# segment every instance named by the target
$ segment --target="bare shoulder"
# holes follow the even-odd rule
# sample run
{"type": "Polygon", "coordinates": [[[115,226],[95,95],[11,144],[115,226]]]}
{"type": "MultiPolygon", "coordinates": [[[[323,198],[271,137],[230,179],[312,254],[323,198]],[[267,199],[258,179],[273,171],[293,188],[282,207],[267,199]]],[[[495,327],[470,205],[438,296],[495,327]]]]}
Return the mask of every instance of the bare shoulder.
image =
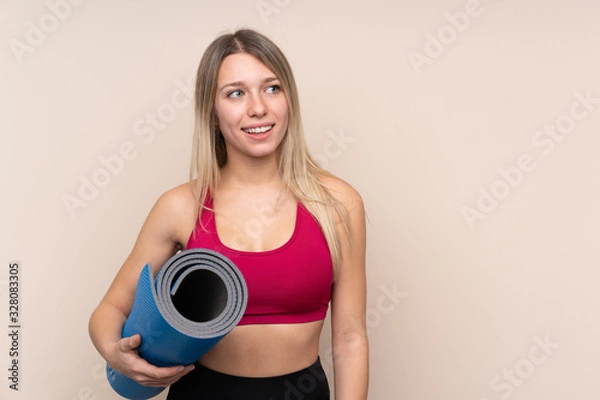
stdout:
{"type": "Polygon", "coordinates": [[[334,198],[338,201],[350,212],[357,211],[362,212],[364,207],[362,198],[359,192],[355,188],[345,181],[333,175],[327,174],[322,174],[319,178],[319,180],[334,198]]]}
{"type": "Polygon", "coordinates": [[[179,213],[185,214],[194,213],[195,201],[193,194],[191,182],[187,182],[177,186],[163,193],[159,198],[156,203],[160,208],[167,212],[176,214],[179,213]]]}
{"type": "Polygon", "coordinates": [[[173,240],[181,244],[185,244],[194,226],[195,206],[195,200],[193,195],[191,183],[189,182],[177,186],[165,192],[159,197],[151,211],[147,221],[165,232],[169,232],[173,240]]]}

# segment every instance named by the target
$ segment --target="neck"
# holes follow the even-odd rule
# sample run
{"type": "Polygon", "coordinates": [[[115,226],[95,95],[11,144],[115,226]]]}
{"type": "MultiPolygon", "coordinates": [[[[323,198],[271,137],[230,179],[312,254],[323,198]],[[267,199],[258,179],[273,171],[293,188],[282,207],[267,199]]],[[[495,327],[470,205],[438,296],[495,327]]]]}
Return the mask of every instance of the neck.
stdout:
{"type": "Polygon", "coordinates": [[[277,186],[280,187],[282,183],[278,168],[277,159],[274,155],[262,158],[236,158],[228,159],[227,163],[221,169],[220,174],[219,185],[235,188],[244,188],[277,186]]]}

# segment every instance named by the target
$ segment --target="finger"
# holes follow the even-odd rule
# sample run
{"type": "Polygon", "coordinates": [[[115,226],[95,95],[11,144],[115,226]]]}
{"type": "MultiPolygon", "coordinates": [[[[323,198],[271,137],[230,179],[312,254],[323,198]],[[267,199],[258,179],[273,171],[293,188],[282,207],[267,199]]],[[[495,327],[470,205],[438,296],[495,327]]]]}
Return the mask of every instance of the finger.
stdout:
{"type": "Polygon", "coordinates": [[[119,341],[120,347],[122,351],[128,351],[138,348],[141,343],[141,337],[138,333],[134,335],[126,338],[124,338],[119,341]]]}
{"type": "Polygon", "coordinates": [[[189,373],[196,368],[193,364],[187,366],[179,373],[173,376],[165,381],[161,381],[167,383],[166,387],[167,386],[169,386],[181,379],[181,378],[189,373]]]}
{"type": "Polygon", "coordinates": [[[178,379],[186,375],[195,369],[195,365],[193,364],[189,364],[191,365],[186,366],[184,370],[178,375],[180,375],[178,379]]]}
{"type": "Polygon", "coordinates": [[[136,334],[129,338],[130,345],[132,349],[138,348],[141,344],[141,335],[137,334],[136,334]]]}
{"type": "Polygon", "coordinates": [[[187,372],[186,367],[182,366],[164,367],[158,367],[152,366],[147,370],[146,374],[150,377],[159,381],[162,380],[169,380],[178,377],[183,376],[183,374],[187,372]]]}
{"type": "Polygon", "coordinates": [[[194,369],[194,365],[167,367],[156,367],[150,364],[140,363],[133,369],[137,370],[133,378],[144,386],[159,386],[164,387],[169,386],[194,369]]]}

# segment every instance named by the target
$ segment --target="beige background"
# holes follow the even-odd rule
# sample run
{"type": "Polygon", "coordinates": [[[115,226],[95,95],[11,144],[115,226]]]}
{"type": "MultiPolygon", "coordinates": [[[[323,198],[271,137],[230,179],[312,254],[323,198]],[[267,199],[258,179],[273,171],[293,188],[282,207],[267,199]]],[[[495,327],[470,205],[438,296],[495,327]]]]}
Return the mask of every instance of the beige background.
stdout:
{"type": "MultiPolygon", "coordinates": [[[[0,5],[0,106],[2,197],[0,238],[2,326],[8,326],[8,262],[21,262],[21,380],[18,394],[7,388],[8,336],[1,335],[2,399],[116,399],[106,386],[102,362],[87,337],[87,319],[129,251],[146,214],[160,193],[186,180],[190,155],[192,109],[179,87],[192,77],[204,48],[222,31],[244,26],[259,29],[279,43],[291,61],[299,84],[307,136],[314,154],[333,171],[354,185],[363,195],[369,213],[368,274],[369,333],[371,344],[371,399],[450,400],[545,399],[597,399],[600,395],[600,296],[599,233],[600,219],[599,157],[600,85],[598,46],[600,6],[593,1],[439,0],[319,1],[315,0],[157,1],[80,0],[54,17],[49,5],[60,1],[4,0],[0,5]],[[65,196],[79,197],[80,175],[90,180],[94,175],[106,185],[70,214],[64,203],[65,196]],[[134,153],[114,174],[103,176],[101,158],[117,154],[123,145],[134,153]],[[551,149],[543,124],[569,131],[551,149]],[[452,29],[447,15],[470,10],[469,23],[452,29]],[[151,129],[145,118],[160,111],[164,124],[151,129]],[[47,31],[45,39],[30,32],[42,23],[47,31]],[[443,50],[429,42],[441,33],[443,50]],[[577,96],[593,98],[586,109],[577,96]],[[494,203],[488,197],[492,191],[501,199],[494,203]],[[180,108],[169,107],[174,95],[180,108]],[[522,159],[522,173],[513,169],[522,159]]],[[[327,362],[329,328],[325,329],[322,351],[327,362]]]]}

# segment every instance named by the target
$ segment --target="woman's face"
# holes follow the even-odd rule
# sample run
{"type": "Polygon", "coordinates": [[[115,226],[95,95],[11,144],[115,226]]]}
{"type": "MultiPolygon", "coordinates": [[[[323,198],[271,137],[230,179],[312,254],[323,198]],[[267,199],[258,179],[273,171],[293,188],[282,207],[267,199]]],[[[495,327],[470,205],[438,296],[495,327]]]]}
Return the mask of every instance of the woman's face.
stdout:
{"type": "Polygon", "coordinates": [[[288,123],[288,107],[287,100],[280,83],[273,72],[254,56],[244,53],[236,53],[226,57],[223,61],[218,74],[215,104],[215,111],[219,127],[225,139],[228,156],[228,160],[238,157],[249,158],[260,158],[275,155],[278,147],[287,131],[288,123]]]}

